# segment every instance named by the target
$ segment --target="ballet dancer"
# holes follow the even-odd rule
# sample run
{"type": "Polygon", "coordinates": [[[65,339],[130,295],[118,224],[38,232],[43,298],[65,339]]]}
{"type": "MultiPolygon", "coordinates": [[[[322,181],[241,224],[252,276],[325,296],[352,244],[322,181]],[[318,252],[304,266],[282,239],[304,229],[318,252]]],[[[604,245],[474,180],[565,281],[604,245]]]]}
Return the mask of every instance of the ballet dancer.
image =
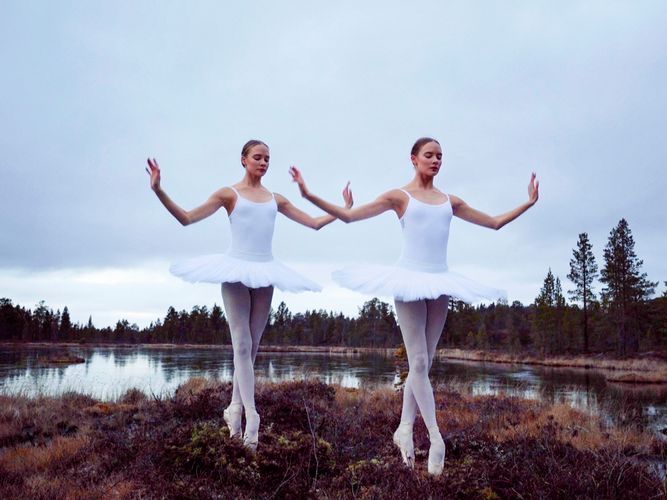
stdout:
{"type": "Polygon", "coordinates": [[[222,298],[230,328],[233,350],[234,375],[231,403],[222,414],[232,437],[241,436],[242,412],[245,411],[246,423],[243,439],[244,445],[253,451],[257,448],[260,418],[255,406],[254,388],[255,384],[253,366],[262,334],[267,323],[274,287],[291,292],[318,291],[322,288],[316,283],[302,276],[272,257],[272,240],[275,218],[277,212],[302,225],[318,230],[336,219],[330,215],[312,217],[294,206],[282,195],[270,192],[261,182],[268,169],[270,157],[268,147],[263,141],[251,140],[242,147],[241,163],[245,171],[243,178],[234,185],[217,190],[200,206],[189,211],[179,207],[160,186],[161,171],[156,159],[147,159],[151,188],[168,211],[184,226],[198,222],[210,216],[223,206],[227,212],[231,228],[231,242],[227,253],[195,257],[173,265],[169,270],[175,275],[189,282],[208,282],[221,284],[222,298]]]}
{"type": "Polygon", "coordinates": [[[444,193],[434,186],[434,179],[442,166],[442,150],[438,141],[427,136],[416,141],[411,151],[411,161],[414,167],[414,178],[402,188],[389,190],[370,203],[352,209],[352,194],[348,183],[343,194],[347,206],[341,207],[320,198],[309,191],[299,170],[292,166],[290,172],[303,197],[325,211],[347,223],[373,217],[392,209],[403,227],[403,250],[395,266],[359,265],[349,266],[333,273],[334,281],[344,287],[367,294],[394,297],[397,316],[408,358],[409,373],[405,384],[400,424],[392,439],[399,449],[405,465],[414,468],[413,426],[418,407],[428,431],[430,440],[428,472],[433,475],[440,475],[444,467],[445,445],[437,423],[433,390],[428,375],[439,339],[445,324],[450,296],[470,303],[484,298],[494,300],[505,297],[504,291],[480,284],[447,268],[447,247],[451,218],[455,216],[472,223],[497,230],[518,217],[537,202],[539,182],[533,172],[528,187],[528,201],[501,215],[490,216],[468,205],[459,197],[444,193]]]}

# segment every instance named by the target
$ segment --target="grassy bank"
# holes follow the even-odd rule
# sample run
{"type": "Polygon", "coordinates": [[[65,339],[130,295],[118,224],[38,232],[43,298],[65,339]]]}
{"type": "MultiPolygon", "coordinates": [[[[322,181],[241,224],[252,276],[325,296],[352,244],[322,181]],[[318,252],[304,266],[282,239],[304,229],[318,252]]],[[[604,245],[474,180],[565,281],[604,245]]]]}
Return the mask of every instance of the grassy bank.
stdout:
{"type": "Polygon", "coordinates": [[[551,406],[536,402],[503,397],[469,397],[442,387],[436,391],[439,422],[448,445],[444,475],[432,479],[424,471],[429,443],[421,421],[416,427],[417,466],[414,472],[404,468],[390,438],[399,420],[401,394],[388,389],[370,391],[345,389],[314,382],[300,382],[258,385],[257,405],[263,418],[257,455],[248,454],[238,440],[229,438],[220,410],[230,397],[230,385],[194,378],[179,388],[171,399],[151,399],[136,391],[130,391],[113,403],[103,403],[83,395],[71,393],[58,398],[0,397],[0,498],[247,498],[251,497],[390,498],[455,496],[465,498],[548,497],[650,498],[667,494],[667,485],[646,465],[650,459],[667,460],[667,444],[648,434],[602,426],[601,421],[562,405],[551,406]]]}
{"type": "Polygon", "coordinates": [[[667,383],[667,361],[657,357],[616,358],[599,355],[586,356],[582,355],[564,356],[540,356],[521,354],[512,354],[499,352],[478,350],[446,349],[438,349],[437,356],[441,359],[452,359],[479,362],[538,365],[559,368],[569,368],[594,369],[603,371],[607,380],[616,382],[639,383],[667,383]]]}

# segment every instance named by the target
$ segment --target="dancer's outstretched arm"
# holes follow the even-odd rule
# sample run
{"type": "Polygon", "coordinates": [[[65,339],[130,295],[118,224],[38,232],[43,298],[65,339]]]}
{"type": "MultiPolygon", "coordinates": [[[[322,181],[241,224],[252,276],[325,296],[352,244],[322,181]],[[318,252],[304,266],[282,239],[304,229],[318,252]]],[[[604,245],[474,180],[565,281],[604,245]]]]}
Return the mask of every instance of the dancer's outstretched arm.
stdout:
{"type": "Polygon", "coordinates": [[[302,196],[326,212],[347,223],[359,220],[370,218],[389,210],[397,210],[400,204],[400,195],[397,195],[395,190],[390,191],[379,196],[376,200],[356,208],[351,208],[353,204],[353,197],[348,183],[342,193],[346,203],[345,207],[338,206],[323,199],[318,197],[309,191],[300,172],[295,166],[290,167],[290,173],[294,182],[298,184],[302,196]]]}
{"type": "Polygon", "coordinates": [[[491,216],[476,209],[470,206],[457,196],[450,196],[453,209],[454,215],[469,222],[496,230],[501,228],[521,215],[536,203],[539,197],[539,182],[536,178],[536,174],[532,172],[528,188],[528,193],[529,197],[528,201],[505,213],[495,216],[491,216]]]}
{"type": "MultiPolygon", "coordinates": [[[[290,219],[305,226],[318,230],[337,219],[337,217],[329,214],[318,217],[313,217],[296,207],[285,197],[275,192],[275,196],[278,207],[278,211],[290,219]]],[[[352,205],[352,200],[350,196],[349,200],[345,198],[346,208],[350,208],[352,205]]]]}
{"type": "Polygon", "coordinates": [[[146,170],[150,176],[150,184],[151,188],[168,211],[184,226],[197,222],[215,213],[219,208],[224,206],[229,213],[231,211],[235,197],[233,192],[228,188],[222,188],[211,195],[208,200],[200,206],[188,211],[183,209],[170,198],[162,189],[160,185],[161,175],[159,165],[155,159],[147,159],[148,167],[146,170]]]}

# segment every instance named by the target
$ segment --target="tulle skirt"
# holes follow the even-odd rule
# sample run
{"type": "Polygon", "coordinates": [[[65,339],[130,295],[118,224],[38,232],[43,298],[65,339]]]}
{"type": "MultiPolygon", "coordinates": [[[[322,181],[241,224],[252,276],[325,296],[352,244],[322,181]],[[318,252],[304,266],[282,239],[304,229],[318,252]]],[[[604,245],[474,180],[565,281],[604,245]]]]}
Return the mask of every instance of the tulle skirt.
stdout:
{"type": "Polygon", "coordinates": [[[389,297],[402,301],[414,301],[424,299],[435,299],[442,295],[447,295],[465,302],[472,303],[482,300],[491,300],[506,299],[506,291],[484,285],[450,270],[433,272],[410,269],[398,266],[360,265],[351,265],[336,271],[332,275],[335,282],[341,286],[352,290],[371,295],[389,297]]]}
{"type": "Polygon", "coordinates": [[[234,282],[240,282],[250,288],[259,288],[271,285],[281,290],[289,292],[314,291],[321,291],[321,286],[300,274],[276,260],[254,261],[236,258],[226,254],[214,254],[194,257],[174,264],[170,267],[170,272],[176,276],[188,282],[207,282],[211,283],[234,282]]]}

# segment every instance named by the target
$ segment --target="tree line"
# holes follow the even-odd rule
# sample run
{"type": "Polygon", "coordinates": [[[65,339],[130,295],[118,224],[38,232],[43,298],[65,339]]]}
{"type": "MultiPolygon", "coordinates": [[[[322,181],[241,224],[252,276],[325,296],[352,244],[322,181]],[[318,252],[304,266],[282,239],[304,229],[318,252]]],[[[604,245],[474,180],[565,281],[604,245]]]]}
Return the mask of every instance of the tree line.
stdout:
{"type": "MultiPolygon", "coordinates": [[[[611,232],[603,254],[604,266],[599,270],[587,233],[581,233],[573,251],[567,278],[573,286],[567,291],[570,301],[566,300],[560,279],[549,270],[533,304],[525,305],[519,302],[472,306],[459,301],[451,301],[441,345],[447,347],[499,350],[518,353],[567,354],[594,352],[615,352],[621,355],[629,355],[642,351],[667,349],[667,291],[660,297],[653,297],[657,283],[649,281],[641,269],[643,263],[634,253],[634,241],[627,222],[623,218],[611,232]],[[598,277],[602,286],[598,293],[595,283],[598,277]]],[[[196,305],[190,312],[169,307],[165,316],[142,329],[122,318],[114,327],[96,328],[91,317],[86,324],[73,324],[67,307],[55,312],[42,301],[32,310],[13,304],[9,298],[0,300],[0,340],[13,341],[94,342],[117,343],[232,344],[224,311],[216,304],[211,308],[196,305]]],[[[293,313],[283,301],[271,312],[262,343],[274,345],[303,345],[365,347],[395,347],[402,342],[392,305],[375,298],[363,304],[355,318],[323,310],[293,313]]]]}

